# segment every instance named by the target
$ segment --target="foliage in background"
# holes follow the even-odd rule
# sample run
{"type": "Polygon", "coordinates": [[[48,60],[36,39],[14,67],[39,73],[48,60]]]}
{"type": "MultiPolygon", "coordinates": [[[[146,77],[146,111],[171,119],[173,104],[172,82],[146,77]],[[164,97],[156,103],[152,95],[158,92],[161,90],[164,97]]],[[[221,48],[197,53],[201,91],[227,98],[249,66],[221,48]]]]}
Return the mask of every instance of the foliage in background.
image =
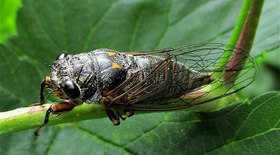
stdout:
{"type": "Polygon", "coordinates": [[[21,5],[21,0],[1,0],[0,3],[0,43],[5,41],[8,37],[16,34],[16,23],[15,25],[16,19],[16,11],[21,5]]]}
{"type": "MultiPolygon", "coordinates": [[[[84,1],[80,3],[73,1],[61,1],[53,0],[47,1],[25,0],[23,4],[23,8],[19,10],[17,20],[17,36],[0,45],[0,107],[1,111],[25,106],[38,100],[39,84],[42,78],[50,71],[40,63],[40,58],[50,64],[62,50],[72,54],[104,47],[123,51],[130,50],[141,50],[171,47],[200,42],[226,42],[232,31],[243,1],[222,0],[214,1],[164,1],[157,3],[148,0],[126,1],[84,1]]],[[[98,120],[91,120],[44,128],[39,138],[32,137],[34,129],[7,135],[0,135],[0,154],[53,154],[57,153],[66,154],[113,154],[196,154],[207,153],[211,154],[222,153],[275,153],[279,152],[280,123],[279,119],[280,113],[279,92],[274,91],[257,97],[250,102],[234,105],[213,113],[196,113],[186,110],[170,112],[152,113],[137,115],[124,122],[118,127],[112,126],[110,121],[106,118],[98,120]]],[[[242,93],[247,94],[251,92],[251,96],[256,96],[262,93],[275,88],[278,82],[273,79],[280,67],[279,62],[274,56],[279,56],[279,33],[280,23],[274,21],[279,18],[279,2],[272,0],[265,3],[252,52],[254,56],[263,57],[260,61],[260,78],[242,93]],[[265,63],[272,64],[277,69],[272,72],[263,68],[265,63]]]]}

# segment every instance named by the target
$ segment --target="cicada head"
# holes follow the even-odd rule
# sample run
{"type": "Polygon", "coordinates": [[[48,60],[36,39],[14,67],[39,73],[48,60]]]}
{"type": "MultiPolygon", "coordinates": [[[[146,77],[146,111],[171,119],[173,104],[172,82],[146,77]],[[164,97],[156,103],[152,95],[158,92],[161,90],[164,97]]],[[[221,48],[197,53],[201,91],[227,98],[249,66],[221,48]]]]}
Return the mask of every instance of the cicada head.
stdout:
{"type": "Polygon", "coordinates": [[[72,75],[74,71],[73,68],[69,62],[69,58],[71,58],[66,54],[60,54],[54,62],[52,67],[52,71],[50,77],[48,78],[47,76],[46,81],[47,86],[52,89],[55,95],[63,99],[76,99],[80,97],[81,95],[81,90],[79,85],[77,84],[75,79],[73,75],[72,75]]]}

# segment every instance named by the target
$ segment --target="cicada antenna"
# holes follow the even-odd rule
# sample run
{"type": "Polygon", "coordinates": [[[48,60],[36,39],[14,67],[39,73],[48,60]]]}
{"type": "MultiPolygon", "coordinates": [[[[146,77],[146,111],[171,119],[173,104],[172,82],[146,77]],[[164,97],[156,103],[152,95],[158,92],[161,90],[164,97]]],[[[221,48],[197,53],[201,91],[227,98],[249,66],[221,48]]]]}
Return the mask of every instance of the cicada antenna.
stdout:
{"type": "Polygon", "coordinates": [[[40,62],[46,66],[52,68],[52,65],[45,62],[41,59],[39,59],[40,62]]]}
{"type": "Polygon", "coordinates": [[[35,52],[33,53],[35,57],[39,60],[40,63],[50,68],[53,68],[51,64],[49,64],[40,57],[39,57],[37,53],[39,52],[35,52]]]}

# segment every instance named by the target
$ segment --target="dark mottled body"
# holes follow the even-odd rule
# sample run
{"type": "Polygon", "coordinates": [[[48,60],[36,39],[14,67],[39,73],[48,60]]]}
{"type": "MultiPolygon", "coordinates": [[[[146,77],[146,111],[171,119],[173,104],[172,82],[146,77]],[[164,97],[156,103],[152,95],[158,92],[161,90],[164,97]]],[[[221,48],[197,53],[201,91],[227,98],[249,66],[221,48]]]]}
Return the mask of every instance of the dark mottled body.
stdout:
{"type": "Polygon", "coordinates": [[[241,49],[220,44],[197,44],[195,45],[185,46],[173,49],[168,49],[158,50],[142,53],[123,53],[108,49],[98,49],[91,52],[74,55],[61,54],[53,64],[51,75],[46,77],[41,84],[40,100],[40,104],[44,104],[45,100],[44,91],[46,87],[51,88],[53,93],[64,101],[54,104],[47,110],[44,122],[35,132],[37,136],[39,131],[49,120],[49,115],[53,113],[57,114],[63,112],[72,110],[76,106],[83,103],[98,103],[105,107],[108,116],[115,126],[120,123],[120,118],[124,119],[123,116],[128,117],[133,115],[134,110],[169,110],[180,109],[215,100],[234,93],[242,89],[248,85],[253,81],[255,74],[249,75],[244,75],[251,72],[255,73],[254,61],[241,49]],[[218,62],[219,59],[227,59],[225,52],[238,53],[240,60],[230,59],[234,62],[218,62]],[[228,73],[234,77],[243,76],[240,80],[229,77],[224,80],[224,73],[228,73]],[[242,68],[241,64],[246,60],[248,61],[249,67],[242,68]],[[215,91],[225,86],[229,87],[224,91],[215,91]],[[211,86],[206,90],[202,90],[204,86],[211,86]],[[214,73],[219,73],[214,78],[212,77],[214,73]],[[240,76],[239,71],[243,71],[240,76]],[[124,112],[122,115],[120,109],[124,112]],[[229,66],[226,64],[234,64],[229,66]]]}
{"type": "MultiPolygon", "coordinates": [[[[155,68],[157,63],[166,58],[162,57],[158,57],[146,55],[131,55],[118,52],[108,49],[99,49],[92,52],[73,55],[68,55],[62,58],[58,58],[54,63],[54,68],[51,74],[51,78],[54,85],[62,85],[69,80],[74,81],[80,87],[81,95],[77,104],[85,102],[89,103],[98,102],[101,98],[103,92],[109,91],[115,88],[128,79],[135,73],[140,74],[140,75],[132,81],[137,82],[143,81],[155,68]]],[[[207,75],[199,73],[186,68],[178,62],[169,59],[170,62],[153,73],[151,81],[145,82],[145,88],[150,84],[155,84],[144,91],[138,93],[134,100],[129,101],[130,104],[140,102],[154,101],[158,99],[179,97],[184,94],[189,90],[199,87],[203,84],[205,84],[205,78],[209,76],[207,75]],[[195,82],[191,83],[189,82],[195,79],[195,82]]],[[[122,90],[123,92],[127,91],[134,85],[128,86],[122,90]]],[[[125,101],[117,101],[122,104],[126,104],[125,101]]],[[[68,98],[66,96],[60,98],[68,98]]]]}

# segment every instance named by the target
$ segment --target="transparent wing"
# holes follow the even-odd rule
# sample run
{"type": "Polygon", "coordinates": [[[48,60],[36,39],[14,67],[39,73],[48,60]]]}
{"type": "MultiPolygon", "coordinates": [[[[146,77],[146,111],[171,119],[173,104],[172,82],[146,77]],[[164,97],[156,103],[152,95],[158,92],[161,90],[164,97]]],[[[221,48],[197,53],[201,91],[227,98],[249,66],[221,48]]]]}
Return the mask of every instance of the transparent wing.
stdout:
{"type": "MultiPolygon", "coordinates": [[[[201,104],[221,98],[232,94],[244,88],[253,82],[256,75],[257,69],[255,63],[248,53],[242,49],[218,43],[208,43],[204,44],[198,44],[185,46],[177,48],[171,48],[153,51],[144,52],[140,52],[132,55],[143,55],[156,57],[164,61],[171,60],[185,66],[185,69],[205,74],[210,75],[213,80],[211,83],[189,91],[185,94],[179,97],[170,99],[171,98],[154,99],[146,100],[145,102],[141,102],[141,96],[133,96],[131,101],[124,104],[112,104],[111,107],[118,108],[128,108],[136,110],[166,110],[179,109],[201,104]],[[230,56],[235,54],[235,58],[230,56]]],[[[145,84],[149,83],[149,90],[152,85],[156,89],[156,83],[151,83],[151,76],[146,81],[142,81],[142,86],[138,84],[139,88],[145,89],[145,84]]],[[[175,89],[183,84],[179,81],[172,81],[172,87],[175,89]]],[[[178,77],[180,71],[181,70],[174,70],[173,75],[178,77]]],[[[156,68],[149,73],[152,74],[160,69],[159,67],[154,67],[156,68]]],[[[137,94],[137,90],[132,93],[137,94]]],[[[152,92],[148,93],[152,95],[152,92]]],[[[190,81],[190,83],[194,81],[190,81]]]]}

